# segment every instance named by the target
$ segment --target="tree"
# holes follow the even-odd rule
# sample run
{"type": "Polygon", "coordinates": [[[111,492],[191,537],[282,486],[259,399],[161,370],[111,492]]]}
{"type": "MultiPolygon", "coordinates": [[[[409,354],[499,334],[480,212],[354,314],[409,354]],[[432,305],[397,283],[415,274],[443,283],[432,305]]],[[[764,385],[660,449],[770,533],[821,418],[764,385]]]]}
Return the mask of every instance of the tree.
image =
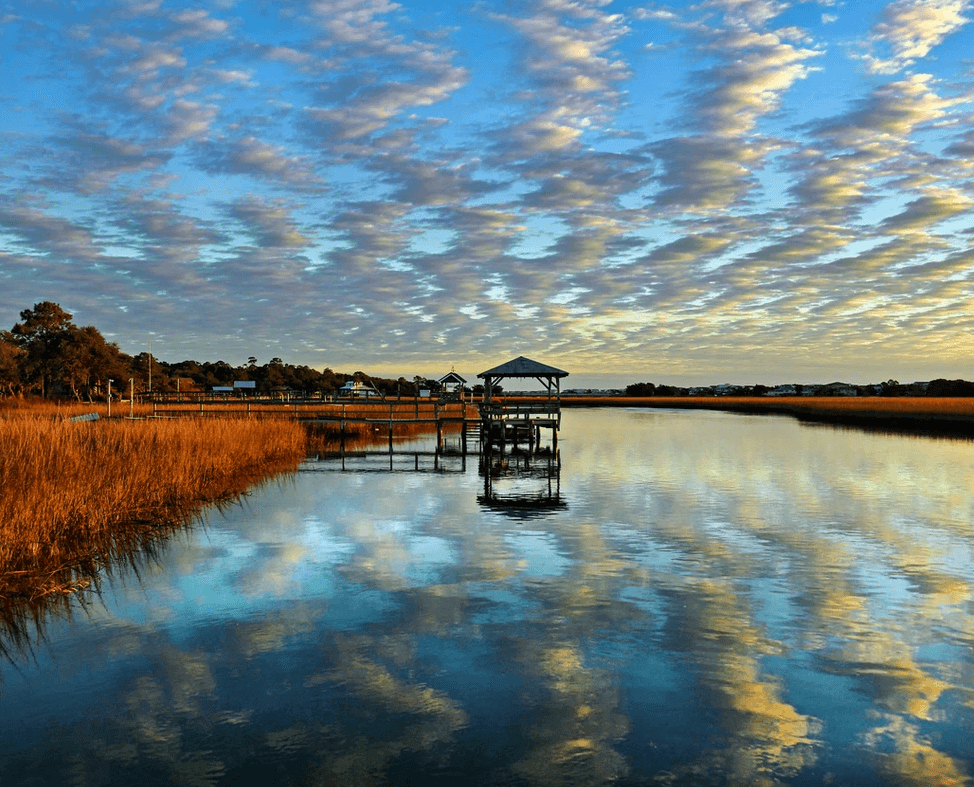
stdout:
{"type": "Polygon", "coordinates": [[[9,396],[19,392],[21,385],[21,380],[19,358],[22,352],[13,335],[8,331],[0,331],[0,391],[5,391],[9,396]]]}
{"type": "Polygon", "coordinates": [[[68,329],[62,345],[61,362],[63,382],[69,386],[74,397],[80,400],[83,394],[90,402],[93,393],[102,394],[107,387],[107,381],[111,379],[122,381],[127,377],[131,359],[120,351],[117,344],[107,342],[102,335],[94,326],[72,327],[68,329]]]}
{"type": "Polygon", "coordinates": [[[45,301],[35,304],[33,310],[23,310],[20,314],[21,322],[15,324],[11,332],[22,352],[20,356],[20,370],[24,382],[30,386],[39,387],[42,396],[46,396],[53,383],[59,382],[63,374],[62,347],[71,329],[76,328],[71,321],[72,315],[61,308],[59,304],[45,301]]]}
{"type": "Polygon", "coordinates": [[[650,397],[656,395],[656,388],[655,384],[642,382],[643,383],[638,383],[627,385],[626,390],[626,395],[633,397],[650,397]]]}

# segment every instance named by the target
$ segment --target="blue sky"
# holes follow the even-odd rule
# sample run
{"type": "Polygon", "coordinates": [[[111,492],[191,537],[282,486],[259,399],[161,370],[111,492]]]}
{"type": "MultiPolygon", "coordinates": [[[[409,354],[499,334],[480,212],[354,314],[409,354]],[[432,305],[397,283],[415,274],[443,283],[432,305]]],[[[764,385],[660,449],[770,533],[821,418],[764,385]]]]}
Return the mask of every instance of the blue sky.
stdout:
{"type": "Polygon", "coordinates": [[[971,377],[974,304],[971,206],[974,195],[974,8],[964,0],[841,3],[737,0],[673,4],[569,1],[495,2],[165,2],[0,2],[0,328],[42,299],[54,301],[134,355],[148,347],[163,360],[284,361],[395,376],[484,369],[521,354],[579,373],[661,382],[809,382],[971,377]]]}

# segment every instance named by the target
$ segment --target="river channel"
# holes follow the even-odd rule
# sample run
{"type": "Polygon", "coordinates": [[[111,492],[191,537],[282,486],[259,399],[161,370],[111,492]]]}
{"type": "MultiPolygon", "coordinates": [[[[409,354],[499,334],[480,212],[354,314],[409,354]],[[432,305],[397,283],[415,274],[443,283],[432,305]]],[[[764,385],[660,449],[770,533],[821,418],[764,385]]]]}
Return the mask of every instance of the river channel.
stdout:
{"type": "Polygon", "coordinates": [[[275,480],[168,541],[156,554],[113,576],[86,607],[51,615],[27,643],[9,644],[0,669],[0,785],[38,785],[444,785],[952,785],[969,783],[974,757],[974,441],[804,425],[788,417],[697,411],[595,409],[565,411],[556,453],[480,463],[477,454],[432,456],[420,440],[388,456],[309,459],[297,474],[275,480]]]}

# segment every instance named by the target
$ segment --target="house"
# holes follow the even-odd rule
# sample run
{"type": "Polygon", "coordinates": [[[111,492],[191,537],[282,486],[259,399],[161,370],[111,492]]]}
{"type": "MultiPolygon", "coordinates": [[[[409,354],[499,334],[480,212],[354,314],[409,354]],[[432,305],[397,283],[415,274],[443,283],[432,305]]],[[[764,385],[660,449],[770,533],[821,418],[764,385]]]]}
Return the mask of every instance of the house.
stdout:
{"type": "Polygon", "coordinates": [[[382,394],[370,383],[356,380],[349,380],[336,393],[337,398],[381,398],[382,394]]]}

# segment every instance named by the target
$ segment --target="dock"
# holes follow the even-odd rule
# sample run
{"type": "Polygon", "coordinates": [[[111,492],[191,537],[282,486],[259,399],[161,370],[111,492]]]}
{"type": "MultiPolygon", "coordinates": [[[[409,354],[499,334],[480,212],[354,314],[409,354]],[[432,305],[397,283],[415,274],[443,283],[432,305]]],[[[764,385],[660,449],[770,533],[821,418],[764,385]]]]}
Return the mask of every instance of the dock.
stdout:
{"type": "Polygon", "coordinates": [[[496,448],[503,453],[509,445],[515,448],[522,444],[528,445],[529,454],[541,449],[545,432],[550,433],[550,450],[556,453],[558,436],[561,424],[560,379],[568,376],[569,372],[521,356],[476,375],[484,381],[485,392],[480,408],[482,450],[488,451],[496,448]],[[542,385],[546,393],[542,397],[523,400],[511,400],[500,395],[500,382],[511,380],[534,379],[542,385]]]}
{"type": "Polygon", "coordinates": [[[340,453],[344,454],[353,435],[369,434],[372,450],[383,438],[388,440],[388,453],[394,453],[396,439],[435,433],[435,452],[468,454],[475,445],[478,452],[518,450],[533,454],[546,450],[556,453],[561,422],[560,381],[568,372],[521,357],[477,375],[485,381],[483,396],[479,398],[450,391],[441,398],[417,397],[359,401],[351,400],[330,401],[291,398],[285,401],[252,397],[229,399],[153,399],[153,418],[210,417],[281,418],[297,420],[308,425],[337,426],[340,453]],[[545,392],[541,397],[517,397],[502,394],[501,380],[534,378],[544,386],[545,392]],[[458,437],[459,445],[454,449],[447,449],[447,437],[458,437]]]}

